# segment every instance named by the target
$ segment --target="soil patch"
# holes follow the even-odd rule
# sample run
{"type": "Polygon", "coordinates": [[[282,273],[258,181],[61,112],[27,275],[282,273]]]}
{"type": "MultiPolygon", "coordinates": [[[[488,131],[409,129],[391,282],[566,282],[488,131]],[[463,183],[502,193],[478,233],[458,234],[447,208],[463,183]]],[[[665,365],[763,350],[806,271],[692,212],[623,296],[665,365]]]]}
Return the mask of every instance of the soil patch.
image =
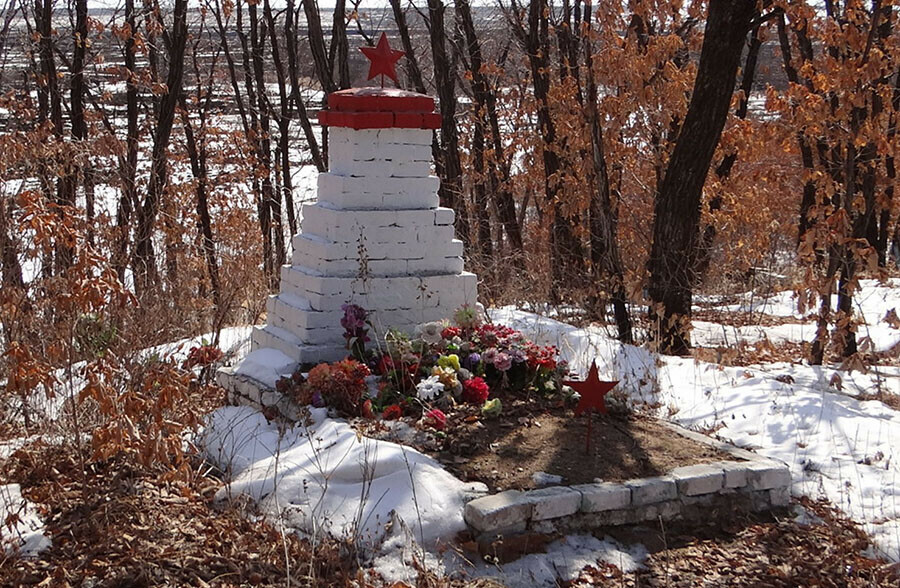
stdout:
{"type": "Polygon", "coordinates": [[[562,484],[592,483],[596,479],[607,481],[623,481],[628,479],[662,475],[677,467],[733,458],[725,453],[677,434],[654,419],[640,416],[593,415],[591,452],[586,449],[587,416],[574,417],[570,408],[532,415],[464,423],[450,432],[457,442],[450,442],[450,449],[433,454],[462,480],[485,482],[492,491],[511,489],[532,489],[541,485],[533,479],[533,474],[540,472],[563,477],[562,484]]]}

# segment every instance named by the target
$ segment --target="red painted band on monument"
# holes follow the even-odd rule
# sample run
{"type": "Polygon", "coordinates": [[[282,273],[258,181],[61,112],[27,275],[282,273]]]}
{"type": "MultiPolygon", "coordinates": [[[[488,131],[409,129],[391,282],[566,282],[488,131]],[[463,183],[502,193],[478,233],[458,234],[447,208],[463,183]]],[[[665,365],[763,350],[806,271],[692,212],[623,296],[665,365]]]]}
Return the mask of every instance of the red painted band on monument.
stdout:
{"type": "Polygon", "coordinates": [[[438,113],[430,112],[386,112],[382,111],[368,112],[347,112],[324,110],[318,113],[319,124],[335,127],[341,127],[352,128],[356,130],[393,128],[420,129],[434,130],[441,127],[441,118],[438,113]]]}

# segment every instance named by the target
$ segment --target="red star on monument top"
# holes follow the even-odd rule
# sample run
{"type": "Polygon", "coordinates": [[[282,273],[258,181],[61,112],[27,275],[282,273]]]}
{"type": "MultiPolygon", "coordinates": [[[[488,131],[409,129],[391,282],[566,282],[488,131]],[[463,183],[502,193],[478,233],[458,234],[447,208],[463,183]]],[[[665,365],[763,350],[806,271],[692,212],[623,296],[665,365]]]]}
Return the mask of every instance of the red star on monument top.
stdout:
{"type": "Polygon", "coordinates": [[[593,361],[587,379],[583,381],[563,381],[564,384],[570,386],[579,393],[581,397],[575,411],[576,416],[580,415],[586,410],[594,409],[604,415],[607,411],[605,404],[605,395],[617,385],[619,381],[606,382],[600,380],[596,363],[593,361]]]}
{"type": "MultiPolygon", "coordinates": [[[[379,75],[386,76],[398,84],[398,80],[395,65],[398,60],[405,55],[405,52],[391,49],[386,35],[383,31],[376,47],[359,47],[363,54],[371,61],[367,79],[370,80],[379,75]]],[[[382,88],[384,80],[382,76],[382,88]]]]}

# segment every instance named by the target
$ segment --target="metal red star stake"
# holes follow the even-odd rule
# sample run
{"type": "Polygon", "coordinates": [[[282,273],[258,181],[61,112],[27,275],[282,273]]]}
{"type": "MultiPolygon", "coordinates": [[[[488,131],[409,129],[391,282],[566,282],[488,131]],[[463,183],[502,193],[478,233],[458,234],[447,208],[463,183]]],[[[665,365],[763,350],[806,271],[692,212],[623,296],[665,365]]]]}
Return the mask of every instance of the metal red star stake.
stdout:
{"type": "Polygon", "coordinates": [[[617,385],[619,381],[606,382],[600,380],[595,360],[589,371],[587,379],[583,381],[564,381],[563,384],[570,386],[580,394],[580,399],[574,414],[579,417],[586,409],[588,413],[588,428],[586,444],[586,451],[590,454],[592,427],[592,412],[595,408],[600,414],[606,414],[605,395],[617,385]]]}
{"type": "Polygon", "coordinates": [[[363,54],[371,61],[367,79],[370,80],[381,74],[381,87],[384,88],[384,76],[388,77],[398,84],[398,80],[395,67],[396,63],[406,52],[391,49],[386,35],[383,31],[376,47],[359,47],[363,54]]]}

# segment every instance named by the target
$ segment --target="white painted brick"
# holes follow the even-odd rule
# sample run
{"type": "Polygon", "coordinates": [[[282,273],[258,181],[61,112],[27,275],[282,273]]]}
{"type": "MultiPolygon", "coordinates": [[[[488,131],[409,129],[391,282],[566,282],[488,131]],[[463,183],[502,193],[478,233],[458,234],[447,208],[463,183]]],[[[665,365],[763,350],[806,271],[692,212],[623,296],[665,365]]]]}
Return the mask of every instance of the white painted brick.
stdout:
{"type": "MultiPolygon", "coordinates": [[[[351,143],[349,149],[340,153],[341,160],[366,161],[385,160],[392,161],[415,161],[432,162],[432,151],[430,145],[420,145],[385,142],[378,143],[351,143]]],[[[332,161],[330,156],[328,161],[332,161]]]]}
{"type": "Polygon", "coordinates": [[[789,486],[791,483],[791,477],[789,469],[786,465],[769,460],[758,459],[747,464],[748,487],[753,490],[765,490],[789,486]]]}
{"type": "Polygon", "coordinates": [[[580,509],[582,497],[578,491],[562,486],[558,486],[529,491],[525,493],[523,498],[532,504],[532,510],[531,519],[536,521],[557,518],[573,514],[580,509]]]}
{"type": "Polygon", "coordinates": [[[340,321],[344,313],[339,310],[327,311],[315,311],[308,307],[308,302],[305,308],[298,305],[288,298],[290,294],[282,293],[278,295],[270,297],[266,307],[270,310],[267,317],[269,323],[293,332],[309,328],[340,328],[340,321]]]}
{"type": "Polygon", "coordinates": [[[465,507],[464,516],[467,523],[478,531],[485,532],[495,531],[513,527],[527,521],[531,516],[532,504],[523,500],[521,491],[509,490],[501,493],[491,495],[468,502],[465,507]]]}
{"type": "Polygon", "coordinates": [[[696,465],[686,466],[675,468],[670,474],[675,479],[679,494],[689,496],[715,493],[723,488],[724,478],[724,469],[713,465],[700,464],[696,465]]]}
{"type": "MultiPolygon", "coordinates": [[[[419,145],[431,147],[434,135],[433,131],[425,129],[413,129],[391,128],[376,131],[376,141],[386,143],[393,143],[419,145]]],[[[365,143],[369,142],[364,138],[356,142],[365,143]]]]}
{"type": "Polygon", "coordinates": [[[413,194],[393,194],[339,193],[330,195],[327,199],[320,196],[319,202],[327,201],[334,209],[369,210],[418,210],[433,209],[439,206],[439,197],[436,192],[422,192],[413,194]]]}
{"type": "Polygon", "coordinates": [[[433,131],[425,129],[406,129],[398,128],[376,129],[354,129],[346,127],[329,127],[329,144],[343,141],[358,144],[374,144],[378,145],[391,143],[421,145],[430,147],[433,139],[433,131]]]}
{"type": "Polygon", "coordinates": [[[385,308],[398,307],[397,301],[410,301],[422,307],[433,307],[438,305],[438,298],[450,300],[450,313],[464,303],[474,304],[477,297],[477,277],[469,272],[452,275],[438,275],[422,277],[411,276],[388,278],[372,278],[363,280],[347,277],[331,277],[317,276],[304,272],[302,268],[286,266],[282,269],[282,291],[287,290],[307,299],[314,310],[339,310],[343,303],[353,301],[369,307],[379,306],[382,300],[390,302],[385,308]]]}
{"type": "Polygon", "coordinates": [[[455,214],[454,210],[449,208],[441,207],[434,211],[435,218],[434,225],[453,225],[455,218],[455,214]]]}
{"type": "Polygon", "coordinates": [[[421,260],[410,260],[408,263],[408,271],[412,274],[458,273],[462,272],[464,268],[464,263],[461,257],[441,257],[439,258],[428,258],[421,260]]]}
{"type": "Polygon", "coordinates": [[[413,161],[406,159],[391,160],[379,159],[364,160],[347,158],[333,158],[329,156],[329,171],[333,174],[344,176],[371,178],[417,178],[430,176],[434,170],[430,161],[413,161]]]}
{"type": "Polygon", "coordinates": [[[579,491],[582,496],[581,511],[586,512],[599,512],[627,508],[631,502],[631,490],[627,485],[605,482],[603,483],[585,484],[572,486],[572,489],[579,491]]]}
{"type": "Polygon", "coordinates": [[[671,477],[663,476],[631,480],[624,483],[631,489],[632,505],[643,505],[672,500],[677,497],[677,487],[675,481],[671,477]]]}
{"type": "Polygon", "coordinates": [[[423,177],[401,178],[368,178],[344,176],[328,173],[321,173],[318,178],[319,192],[318,199],[329,200],[334,194],[343,193],[354,195],[365,194],[376,194],[380,195],[397,194],[418,195],[436,193],[440,185],[440,181],[438,177],[432,175],[423,177]]]}

